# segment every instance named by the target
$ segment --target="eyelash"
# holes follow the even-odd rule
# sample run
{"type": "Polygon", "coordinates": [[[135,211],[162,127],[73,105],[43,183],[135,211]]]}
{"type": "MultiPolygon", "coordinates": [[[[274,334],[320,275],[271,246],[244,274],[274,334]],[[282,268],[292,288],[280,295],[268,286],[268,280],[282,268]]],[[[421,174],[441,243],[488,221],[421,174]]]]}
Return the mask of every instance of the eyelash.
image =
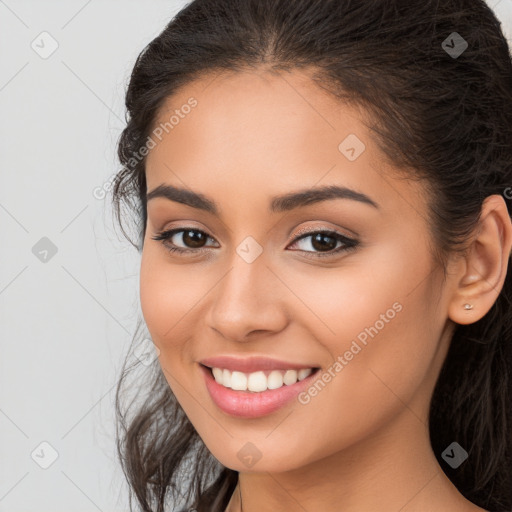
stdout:
{"type": "MultiPolygon", "coordinates": [[[[307,238],[316,234],[323,234],[334,238],[345,245],[329,252],[322,253],[322,252],[307,251],[301,250],[301,252],[308,254],[313,253],[315,256],[306,256],[312,258],[318,258],[331,257],[341,252],[347,252],[353,250],[359,245],[358,241],[347,237],[335,231],[329,230],[318,230],[302,233],[292,241],[292,245],[303,239],[307,238]]],[[[174,234],[189,231],[198,232],[210,238],[208,234],[198,229],[189,227],[177,228],[157,233],[152,239],[157,241],[161,241],[166,250],[172,253],[184,254],[185,253],[197,253],[207,251],[205,248],[193,249],[186,249],[175,246],[174,244],[170,245],[166,243],[174,234]]]]}

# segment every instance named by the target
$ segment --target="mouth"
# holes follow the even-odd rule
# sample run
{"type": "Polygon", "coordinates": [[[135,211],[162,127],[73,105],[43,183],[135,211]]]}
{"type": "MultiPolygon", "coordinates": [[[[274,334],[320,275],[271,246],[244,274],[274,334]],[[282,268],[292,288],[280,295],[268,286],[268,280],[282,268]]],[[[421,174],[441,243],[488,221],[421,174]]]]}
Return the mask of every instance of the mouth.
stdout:
{"type": "Polygon", "coordinates": [[[256,418],[268,415],[291,403],[295,397],[311,385],[321,368],[316,367],[293,369],[283,369],[263,370],[247,373],[220,367],[210,367],[199,362],[199,367],[204,376],[206,387],[214,404],[226,414],[240,418],[256,418]]]}
{"type": "Polygon", "coordinates": [[[286,369],[260,370],[252,372],[246,372],[217,367],[212,367],[205,365],[201,365],[209,372],[216,383],[230,389],[238,391],[245,391],[251,393],[260,393],[265,391],[278,389],[284,386],[290,386],[305,379],[309,376],[315,374],[319,369],[319,367],[315,367],[295,369],[294,368],[286,369]]]}

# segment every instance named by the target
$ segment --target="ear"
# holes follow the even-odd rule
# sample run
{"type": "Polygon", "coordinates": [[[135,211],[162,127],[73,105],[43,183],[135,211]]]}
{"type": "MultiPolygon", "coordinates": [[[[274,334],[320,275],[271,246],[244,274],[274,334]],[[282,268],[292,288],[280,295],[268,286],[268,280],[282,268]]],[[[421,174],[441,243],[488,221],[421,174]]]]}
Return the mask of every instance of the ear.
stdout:
{"type": "Polygon", "coordinates": [[[471,324],[482,318],[492,307],[502,289],[505,279],[511,254],[512,240],[512,222],[502,195],[490,195],[483,201],[480,219],[467,250],[462,258],[458,259],[455,268],[455,272],[452,276],[455,280],[455,289],[449,304],[448,315],[450,319],[458,324],[471,324]],[[465,309],[464,304],[472,304],[472,309],[465,309]]]}

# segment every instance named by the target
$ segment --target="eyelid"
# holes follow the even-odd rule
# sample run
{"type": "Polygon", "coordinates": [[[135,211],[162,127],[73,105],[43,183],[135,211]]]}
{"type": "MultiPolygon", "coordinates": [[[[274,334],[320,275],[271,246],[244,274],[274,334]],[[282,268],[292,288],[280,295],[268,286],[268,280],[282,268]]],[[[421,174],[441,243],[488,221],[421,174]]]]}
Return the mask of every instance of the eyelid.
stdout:
{"type": "MultiPolygon", "coordinates": [[[[340,254],[348,253],[360,246],[359,238],[345,235],[334,229],[325,227],[310,227],[300,229],[295,235],[292,241],[287,246],[298,244],[302,240],[318,233],[325,233],[341,242],[343,246],[331,251],[322,252],[299,250],[297,251],[304,253],[304,257],[319,261],[323,258],[334,258],[340,254]]],[[[182,248],[173,244],[167,244],[166,241],[178,233],[183,233],[187,231],[194,231],[202,233],[208,239],[212,240],[218,244],[216,238],[210,235],[204,230],[199,229],[192,226],[179,226],[159,231],[152,239],[158,241],[171,253],[175,253],[182,256],[187,255],[191,257],[205,253],[209,255],[211,247],[189,248],[182,248]]]]}
{"type": "MultiPolygon", "coordinates": [[[[171,227],[160,230],[156,230],[156,233],[154,237],[150,237],[154,240],[160,240],[164,241],[170,238],[179,233],[184,233],[188,231],[193,231],[201,233],[208,239],[214,241],[217,245],[219,243],[214,236],[209,234],[207,230],[202,229],[189,225],[191,226],[183,226],[171,227]]],[[[179,248],[185,251],[191,250],[195,252],[203,250],[207,250],[208,248],[188,249],[179,248]]]]}
{"type": "MultiPolygon", "coordinates": [[[[303,235],[312,235],[319,232],[331,232],[350,240],[357,241],[359,237],[359,235],[348,230],[342,231],[337,228],[324,225],[318,226],[310,226],[304,227],[295,232],[291,231],[288,235],[289,238],[291,232],[293,232],[293,238],[287,243],[295,243],[303,235]]],[[[191,230],[199,231],[211,239],[216,241],[218,243],[215,235],[210,234],[208,230],[189,224],[191,225],[179,226],[171,226],[160,229],[157,230],[157,236],[165,233],[175,232],[173,234],[177,232],[191,230]]]]}
{"type": "Polygon", "coordinates": [[[310,226],[302,228],[294,232],[294,237],[292,241],[294,241],[302,235],[305,234],[313,234],[319,232],[332,232],[349,239],[353,239],[354,240],[359,238],[359,235],[355,233],[348,230],[344,232],[339,229],[324,225],[318,226],[310,226]]]}
{"type": "Polygon", "coordinates": [[[298,250],[303,253],[306,258],[317,260],[324,258],[335,258],[340,255],[346,254],[360,247],[361,245],[359,238],[346,235],[336,229],[324,227],[314,227],[312,228],[304,228],[295,233],[294,239],[286,247],[291,247],[312,236],[318,233],[324,233],[328,236],[337,240],[337,242],[341,242],[342,246],[330,251],[322,252],[298,250]]]}

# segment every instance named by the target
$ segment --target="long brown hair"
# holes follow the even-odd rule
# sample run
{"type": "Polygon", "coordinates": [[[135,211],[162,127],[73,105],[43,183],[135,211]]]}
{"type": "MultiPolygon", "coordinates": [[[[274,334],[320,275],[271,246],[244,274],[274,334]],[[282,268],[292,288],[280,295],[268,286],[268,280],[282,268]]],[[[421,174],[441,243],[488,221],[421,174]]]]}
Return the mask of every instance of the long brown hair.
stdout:
{"type": "MultiPolygon", "coordinates": [[[[183,8],[137,57],[126,94],[127,124],[119,140],[118,153],[122,167],[115,178],[112,197],[118,222],[130,242],[141,252],[146,228],[146,194],[145,159],[139,156],[163,102],[184,85],[211,72],[261,67],[282,72],[299,68],[313,69],[315,82],[341,100],[363,106],[373,117],[369,126],[381,151],[396,168],[427,181],[429,193],[429,224],[441,255],[460,249],[478,222],[483,199],[492,194],[503,194],[511,212],[512,182],[512,67],[510,51],[498,20],[484,0],[194,0],[183,8]],[[139,240],[131,240],[122,223],[133,219],[139,240]]],[[[475,324],[458,326],[433,394],[429,420],[431,442],[436,457],[450,479],[467,499],[488,510],[512,511],[511,449],[512,445],[512,277],[509,271],[503,288],[489,312],[475,324]],[[469,452],[469,459],[455,471],[442,462],[441,452],[455,440],[469,452]]],[[[135,381],[138,399],[126,404],[128,377],[142,367],[126,360],[116,393],[118,455],[130,486],[130,506],[134,496],[141,510],[162,512],[170,507],[223,512],[237,481],[238,473],[221,465],[208,451],[172,393],[157,361],[135,381]]],[[[133,341],[144,335],[140,324],[133,341]]]]}

